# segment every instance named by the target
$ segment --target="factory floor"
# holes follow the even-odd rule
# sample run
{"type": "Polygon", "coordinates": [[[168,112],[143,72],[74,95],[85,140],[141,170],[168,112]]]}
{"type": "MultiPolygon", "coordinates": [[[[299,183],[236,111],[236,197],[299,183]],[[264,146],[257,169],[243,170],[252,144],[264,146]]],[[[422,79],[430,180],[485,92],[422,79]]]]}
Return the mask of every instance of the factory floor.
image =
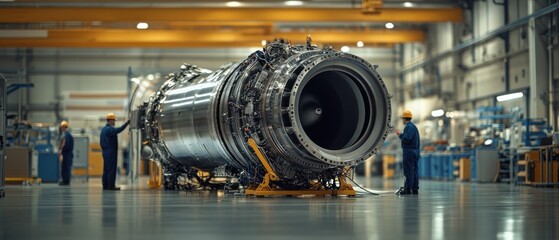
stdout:
{"type": "Polygon", "coordinates": [[[74,179],[72,185],[63,187],[53,184],[46,184],[27,186],[6,186],[6,197],[0,200],[0,239],[233,239],[464,239],[559,239],[559,189],[516,187],[505,184],[483,184],[463,182],[421,181],[420,195],[399,197],[392,193],[402,182],[401,178],[391,180],[357,177],[355,181],[370,189],[389,191],[378,196],[370,195],[361,195],[357,197],[300,197],[294,198],[284,197],[260,198],[226,195],[219,191],[173,191],[153,190],[147,189],[147,179],[142,179],[135,184],[122,185],[122,191],[101,191],[100,179],[91,179],[88,183],[74,179]]]}

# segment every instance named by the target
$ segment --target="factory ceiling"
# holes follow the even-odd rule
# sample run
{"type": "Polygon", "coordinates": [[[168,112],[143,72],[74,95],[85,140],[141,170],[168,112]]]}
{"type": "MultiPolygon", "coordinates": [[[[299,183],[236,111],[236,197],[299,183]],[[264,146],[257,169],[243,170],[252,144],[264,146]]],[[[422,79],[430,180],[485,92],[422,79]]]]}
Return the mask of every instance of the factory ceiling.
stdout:
{"type": "Polygon", "coordinates": [[[266,41],[281,37],[296,43],[303,43],[307,35],[311,35],[314,42],[335,47],[346,45],[354,45],[360,41],[363,46],[390,46],[399,43],[424,41],[424,32],[427,24],[442,22],[462,22],[462,9],[457,1],[440,0],[424,1],[367,0],[359,1],[337,0],[279,1],[240,1],[236,2],[211,0],[207,1],[179,1],[175,0],[155,1],[128,0],[116,2],[105,0],[90,1],[84,0],[33,1],[29,0],[0,0],[0,47],[171,47],[175,48],[210,47],[259,47],[266,41]]]}

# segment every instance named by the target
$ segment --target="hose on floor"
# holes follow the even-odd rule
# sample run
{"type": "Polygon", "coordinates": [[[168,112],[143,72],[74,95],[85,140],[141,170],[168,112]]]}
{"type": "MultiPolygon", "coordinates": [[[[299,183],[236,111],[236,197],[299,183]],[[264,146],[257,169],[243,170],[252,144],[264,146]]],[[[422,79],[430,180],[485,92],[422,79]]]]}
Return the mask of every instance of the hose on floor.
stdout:
{"type": "Polygon", "coordinates": [[[365,191],[365,192],[369,193],[373,195],[379,195],[381,194],[374,193],[370,191],[358,184],[352,179],[348,177],[345,177],[358,187],[365,191]]]}

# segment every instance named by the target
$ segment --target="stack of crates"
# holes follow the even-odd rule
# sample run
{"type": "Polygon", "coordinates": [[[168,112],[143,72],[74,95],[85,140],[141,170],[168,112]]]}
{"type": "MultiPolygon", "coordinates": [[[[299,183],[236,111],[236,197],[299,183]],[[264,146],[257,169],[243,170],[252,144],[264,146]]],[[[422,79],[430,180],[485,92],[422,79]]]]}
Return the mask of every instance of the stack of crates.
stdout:
{"type": "MultiPolygon", "coordinates": [[[[466,165],[466,159],[468,159],[468,164],[469,162],[470,153],[468,152],[456,152],[451,154],[451,162],[452,166],[453,166],[451,179],[455,179],[460,177],[461,167],[462,165],[463,167],[465,163],[466,165]]],[[[468,171],[469,169],[469,165],[468,165],[464,167],[468,167],[468,171]]]]}

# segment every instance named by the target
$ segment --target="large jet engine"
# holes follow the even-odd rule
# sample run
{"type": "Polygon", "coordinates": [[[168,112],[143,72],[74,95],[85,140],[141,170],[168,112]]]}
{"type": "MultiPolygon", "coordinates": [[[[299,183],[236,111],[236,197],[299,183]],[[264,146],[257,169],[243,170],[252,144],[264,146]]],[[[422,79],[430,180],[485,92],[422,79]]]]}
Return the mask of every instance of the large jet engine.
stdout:
{"type": "Polygon", "coordinates": [[[387,135],[392,128],[390,96],[384,83],[376,70],[376,66],[354,55],[329,49],[319,49],[309,43],[305,45],[291,45],[281,39],[266,45],[262,51],[256,51],[240,62],[223,66],[214,72],[186,64],[181,66],[180,71],[170,74],[166,82],[139,109],[137,117],[143,140],[142,157],[160,161],[167,175],[188,174],[192,169],[208,171],[221,171],[253,183],[261,182],[267,171],[247,141],[252,138],[279,179],[276,183],[286,189],[305,189],[313,181],[326,185],[348,169],[378,153],[387,135]]]}

